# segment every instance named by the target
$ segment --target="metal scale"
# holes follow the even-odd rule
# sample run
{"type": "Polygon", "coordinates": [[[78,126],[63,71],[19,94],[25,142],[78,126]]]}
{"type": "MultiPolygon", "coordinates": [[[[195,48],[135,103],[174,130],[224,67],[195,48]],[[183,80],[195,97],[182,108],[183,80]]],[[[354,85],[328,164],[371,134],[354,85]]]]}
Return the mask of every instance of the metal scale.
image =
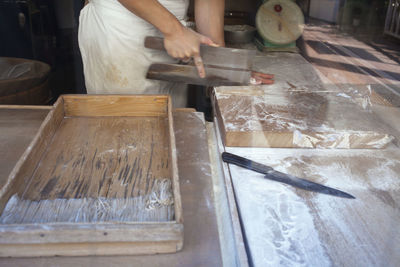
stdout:
{"type": "Polygon", "coordinates": [[[302,12],[298,5],[295,4],[294,1],[288,0],[267,0],[259,8],[256,15],[256,27],[259,35],[255,38],[255,42],[259,50],[264,51],[282,51],[297,52],[297,49],[295,41],[300,37],[303,32],[304,24],[304,17],[302,12]]]}

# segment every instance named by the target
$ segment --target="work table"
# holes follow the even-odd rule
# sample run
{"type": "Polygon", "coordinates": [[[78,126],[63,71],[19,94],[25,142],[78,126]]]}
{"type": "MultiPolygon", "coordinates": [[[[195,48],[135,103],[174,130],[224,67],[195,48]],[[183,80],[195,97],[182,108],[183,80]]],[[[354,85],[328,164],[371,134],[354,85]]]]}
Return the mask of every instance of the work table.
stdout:
{"type": "MultiPolygon", "coordinates": [[[[18,258],[0,259],[0,265],[22,265],[37,266],[52,265],[63,266],[78,265],[119,266],[123,265],[152,266],[245,266],[249,265],[259,266],[278,265],[325,266],[336,265],[351,266],[396,265],[399,260],[400,229],[396,226],[400,220],[400,200],[398,192],[400,187],[400,151],[396,140],[383,149],[315,149],[293,148],[249,148],[227,147],[223,145],[217,117],[215,123],[206,123],[201,113],[193,112],[174,112],[174,119],[185,233],[183,251],[173,254],[148,256],[92,257],[18,258]],[[223,163],[219,156],[224,150],[270,166],[279,171],[285,172],[345,191],[355,196],[355,200],[344,199],[305,191],[264,179],[261,174],[223,163]]],[[[4,113],[0,126],[9,129],[7,135],[19,137],[15,139],[3,139],[0,154],[1,177],[11,170],[13,163],[20,157],[48,110],[44,109],[32,110],[28,107],[21,111],[4,113]],[[12,115],[12,120],[5,122],[4,118],[12,115]]],[[[279,55],[272,53],[267,56],[260,54],[255,58],[255,70],[274,74],[278,85],[287,86],[287,82],[298,87],[306,88],[312,85],[319,89],[327,85],[304,58],[297,54],[284,53],[279,55]]],[[[385,104],[379,95],[373,93],[368,96],[371,101],[370,109],[378,119],[394,128],[391,134],[400,141],[399,108],[385,104]]],[[[238,92],[245,87],[237,87],[238,92]]]]}
{"type": "MultiPolygon", "coordinates": [[[[83,257],[12,258],[0,258],[0,265],[5,266],[69,266],[73,265],[80,266],[136,266],[222,266],[222,260],[213,192],[213,185],[211,177],[211,168],[208,151],[206,126],[202,112],[174,112],[174,120],[181,191],[184,221],[184,245],[182,251],[172,254],[163,254],[148,256],[83,257]]],[[[0,129],[1,135],[0,160],[1,172],[0,187],[5,183],[5,178],[28,146],[48,112],[50,107],[33,107],[7,108],[3,106],[0,110],[0,129]]]]}
{"type": "MultiPolygon", "coordinates": [[[[272,167],[277,170],[345,191],[355,196],[354,200],[335,197],[306,191],[265,179],[261,174],[229,164],[223,164],[224,175],[231,180],[242,224],[243,236],[246,241],[249,262],[255,266],[396,266],[400,260],[399,253],[400,229],[397,225],[400,218],[400,200],[399,195],[400,175],[400,151],[398,145],[400,139],[399,108],[391,105],[366,85],[342,84],[340,88],[322,78],[304,58],[297,54],[278,54],[271,53],[267,55],[259,55],[255,60],[256,71],[275,74],[276,86],[283,90],[299,90],[320,94],[331,93],[339,95],[345,94],[354,104],[362,106],[363,98],[368,104],[362,108],[366,110],[366,118],[373,118],[371,123],[383,123],[391,127],[390,134],[395,137],[395,141],[389,143],[386,148],[372,149],[284,148],[236,147],[223,145],[224,131],[232,126],[236,119],[226,120],[226,128],[216,127],[219,149],[219,153],[226,151],[272,167]]],[[[271,87],[261,86],[256,90],[250,90],[246,87],[235,87],[217,88],[221,100],[240,98],[242,103],[244,97],[264,98],[267,102],[271,87]]],[[[251,124],[259,131],[265,119],[264,113],[251,121],[250,117],[241,118],[240,123],[246,126],[237,130],[238,134],[248,130],[248,138],[252,136],[251,124]]],[[[228,106],[232,109],[239,108],[246,109],[248,114],[264,111],[269,115],[271,110],[263,110],[262,103],[250,100],[243,107],[236,103],[228,106]]],[[[217,111],[215,124],[221,123],[221,115],[217,111]]],[[[343,110],[339,115],[345,118],[352,115],[343,110]]],[[[214,109],[218,110],[218,96],[214,102],[214,109]]],[[[328,100],[325,107],[329,108],[332,103],[328,100]]],[[[268,142],[272,140],[265,136],[260,136],[268,142]]],[[[271,102],[272,107],[278,103],[271,102]]]]}
{"type": "Polygon", "coordinates": [[[333,265],[348,266],[360,265],[365,266],[383,265],[388,266],[395,266],[399,260],[398,245],[400,234],[397,224],[400,218],[399,207],[400,201],[398,193],[400,166],[400,154],[398,150],[372,151],[359,150],[355,151],[333,151],[301,149],[284,149],[238,148],[226,147],[225,151],[239,155],[274,168],[279,171],[308,179],[335,188],[342,190],[355,196],[355,200],[339,198],[327,195],[309,192],[263,178],[263,175],[235,166],[223,164],[232,182],[237,201],[238,208],[243,224],[243,233],[249,247],[249,257],[255,266],[274,265],[292,266],[297,265],[307,265],[329,266],[333,265]]]}

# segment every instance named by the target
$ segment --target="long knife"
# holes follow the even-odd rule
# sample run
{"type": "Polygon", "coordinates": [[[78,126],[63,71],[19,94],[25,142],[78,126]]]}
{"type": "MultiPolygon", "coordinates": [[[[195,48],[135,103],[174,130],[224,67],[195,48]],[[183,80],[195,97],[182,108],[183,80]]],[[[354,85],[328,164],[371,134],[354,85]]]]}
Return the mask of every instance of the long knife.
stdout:
{"type": "Polygon", "coordinates": [[[208,86],[236,86],[241,85],[248,84],[251,78],[251,72],[249,71],[237,70],[233,69],[229,70],[222,69],[205,66],[206,78],[200,78],[196,67],[189,65],[172,64],[162,63],[154,63],[150,65],[147,73],[146,78],[151,79],[185,83],[208,86]]]}
{"type": "Polygon", "coordinates": [[[271,180],[284,183],[301,189],[330,195],[344,198],[355,199],[355,197],[345,192],[329,187],[313,182],[274,170],[273,168],[236,155],[226,152],[222,152],[222,158],[224,162],[230,163],[265,175],[264,177],[271,180]]]}
{"type": "MultiPolygon", "coordinates": [[[[253,59],[256,54],[256,50],[240,49],[221,47],[216,47],[205,45],[200,45],[200,53],[202,57],[203,63],[206,65],[210,65],[229,69],[230,68],[246,70],[250,70],[252,67],[253,59]]],[[[166,51],[164,45],[164,39],[160,37],[147,36],[144,42],[144,46],[147,48],[163,51],[166,51]]]]}
{"type": "MultiPolygon", "coordinates": [[[[150,65],[147,73],[146,78],[151,79],[202,85],[209,86],[234,85],[265,84],[269,84],[273,83],[273,75],[257,72],[252,70],[252,61],[256,54],[256,50],[239,49],[201,45],[200,50],[206,73],[206,78],[199,78],[197,68],[192,65],[186,65],[162,63],[154,63],[150,65]]],[[[163,38],[157,37],[147,36],[143,45],[147,48],[165,51],[163,38]]]]}

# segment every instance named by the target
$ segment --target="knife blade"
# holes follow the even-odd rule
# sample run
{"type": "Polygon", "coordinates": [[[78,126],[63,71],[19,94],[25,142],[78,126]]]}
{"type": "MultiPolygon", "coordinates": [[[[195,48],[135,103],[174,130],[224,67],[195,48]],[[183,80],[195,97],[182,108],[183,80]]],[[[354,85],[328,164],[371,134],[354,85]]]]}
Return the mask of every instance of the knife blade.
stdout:
{"type": "Polygon", "coordinates": [[[221,85],[233,86],[242,85],[248,83],[251,77],[251,71],[233,70],[226,70],[215,68],[210,68],[205,65],[205,70],[207,74],[206,78],[200,78],[196,67],[189,65],[171,64],[159,63],[155,63],[150,65],[147,73],[146,78],[150,79],[154,79],[167,81],[174,82],[178,82],[208,86],[223,86],[221,85]]]}
{"type": "Polygon", "coordinates": [[[265,175],[264,177],[267,179],[283,183],[305,190],[344,198],[355,199],[355,197],[347,193],[340,190],[329,187],[304,179],[288,174],[283,173],[275,170],[271,167],[264,165],[228,152],[223,152],[222,157],[223,161],[229,163],[260,173],[265,175]]]}
{"type": "MultiPolygon", "coordinates": [[[[200,45],[200,54],[205,65],[215,66],[224,68],[229,69],[229,68],[249,71],[252,66],[252,61],[256,54],[255,50],[242,49],[238,49],[222,47],[216,47],[205,45],[200,45]]],[[[163,38],[150,36],[146,36],[144,46],[147,48],[165,51],[164,43],[163,38]]]]}
{"type": "MultiPolygon", "coordinates": [[[[192,65],[186,65],[162,63],[157,63],[151,64],[148,70],[146,78],[150,79],[170,81],[209,86],[238,85],[273,84],[274,75],[259,72],[251,70],[253,58],[256,54],[256,50],[237,49],[222,47],[215,47],[204,45],[200,45],[200,52],[205,69],[206,77],[199,79],[198,72],[196,67],[192,65]]],[[[164,42],[164,38],[148,36],[145,39],[144,46],[147,48],[165,51],[164,42]]]]}

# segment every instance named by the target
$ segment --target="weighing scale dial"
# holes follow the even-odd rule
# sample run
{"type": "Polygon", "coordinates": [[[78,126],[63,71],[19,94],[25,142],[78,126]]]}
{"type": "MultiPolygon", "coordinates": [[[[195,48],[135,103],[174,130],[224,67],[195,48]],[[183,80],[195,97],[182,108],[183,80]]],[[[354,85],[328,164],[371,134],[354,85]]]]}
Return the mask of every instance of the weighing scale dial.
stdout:
{"type": "Polygon", "coordinates": [[[302,35],[304,24],[304,17],[301,10],[293,1],[287,0],[269,0],[258,9],[256,16],[256,26],[259,34],[264,40],[273,44],[280,45],[290,44],[298,39],[302,35]]]}

